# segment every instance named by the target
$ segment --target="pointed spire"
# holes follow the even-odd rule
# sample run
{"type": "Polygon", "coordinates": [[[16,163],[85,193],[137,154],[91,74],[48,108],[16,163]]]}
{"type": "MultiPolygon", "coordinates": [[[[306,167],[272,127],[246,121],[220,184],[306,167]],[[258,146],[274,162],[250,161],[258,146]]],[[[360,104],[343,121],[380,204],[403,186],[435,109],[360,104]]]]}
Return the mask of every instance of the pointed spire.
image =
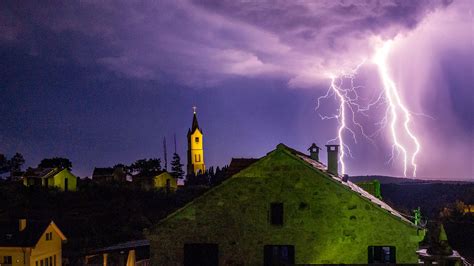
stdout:
{"type": "Polygon", "coordinates": [[[197,107],[195,106],[193,106],[193,119],[191,132],[193,132],[197,129],[199,129],[199,127],[197,119],[196,111],[197,107]]]}

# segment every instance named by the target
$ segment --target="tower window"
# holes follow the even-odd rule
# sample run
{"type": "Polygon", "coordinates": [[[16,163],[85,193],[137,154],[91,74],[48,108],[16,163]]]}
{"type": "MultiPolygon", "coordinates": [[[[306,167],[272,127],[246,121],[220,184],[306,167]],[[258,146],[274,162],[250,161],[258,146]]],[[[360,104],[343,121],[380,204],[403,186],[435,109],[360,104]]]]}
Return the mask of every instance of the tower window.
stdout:
{"type": "Polygon", "coordinates": [[[271,203],[270,210],[270,223],[273,225],[283,225],[283,203],[279,203],[271,203]]]}
{"type": "Polygon", "coordinates": [[[200,154],[196,154],[198,155],[195,155],[195,162],[200,162],[201,161],[201,157],[200,154]]]}
{"type": "Polygon", "coordinates": [[[199,142],[199,137],[195,137],[195,142],[199,143],[197,142],[199,142]]]}

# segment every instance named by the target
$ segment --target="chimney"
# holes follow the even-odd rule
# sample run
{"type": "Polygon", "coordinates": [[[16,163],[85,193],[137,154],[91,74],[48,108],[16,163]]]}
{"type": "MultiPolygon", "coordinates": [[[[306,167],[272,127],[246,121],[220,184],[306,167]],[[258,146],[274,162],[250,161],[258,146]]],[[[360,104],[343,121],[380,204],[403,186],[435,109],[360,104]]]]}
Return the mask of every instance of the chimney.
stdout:
{"type": "Polygon", "coordinates": [[[348,174],[344,174],[342,178],[343,183],[344,182],[347,182],[349,179],[349,175],[348,174]]]}
{"type": "Polygon", "coordinates": [[[308,150],[310,153],[310,158],[319,162],[319,152],[320,148],[314,143],[312,143],[312,144],[308,149],[308,150]]]}
{"type": "Polygon", "coordinates": [[[327,171],[332,174],[338,176],[338,155],[339,145],[327,145],[326,144],[328,156],[327,154],[328,160],[328,169],[327,171]]]}
{"type": "Polygon", "coordinates": [[[20,232],[24,230],[25,230],[25,229],[27,225],[27,220],[23,218],[21,219],[19,219],[19,230],[20,232]]]}

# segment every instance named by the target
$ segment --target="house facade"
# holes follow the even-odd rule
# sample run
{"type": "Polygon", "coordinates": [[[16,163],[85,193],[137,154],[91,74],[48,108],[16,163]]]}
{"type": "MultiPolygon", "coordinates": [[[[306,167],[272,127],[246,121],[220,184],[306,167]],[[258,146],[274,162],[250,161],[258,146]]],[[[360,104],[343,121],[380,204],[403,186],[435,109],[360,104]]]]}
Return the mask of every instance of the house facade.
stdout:
{"type": "Polygon", "coordinates": [[[0,265],[9,265],[14,266],[19,265],[42,266],[58,266],[62,265],[62,242],[66,240],[65,236],[53,221],[47,222],[28,221],[25,219],[21,219],[15,223],[5,223],[0,226],[0,265]]]}
{"type": "Polygon", "coordinates": [[[150,176],[146,175],[137,175],[133,177],[133,181],[135,185],[139,186],[142,190],[160,189],[164,189],[171,192],[176,190],[178,186],[176,178],[172,176],[169,172],[163,170],[163,172],[151,175],[150,176]]]}
{"type": "Polygon", "coordinates": [[[54,187],[58,188],[62,191],[77,191],[77,177],[71,173],[69,169],[65,168],[36,168],[34,169],[28,169],[22,177],[23,183],[26,186],[33,186],[54,187]]]}
{"type": "Polygon", "coordinates": [[[165,189],[169,191],[176,191],[177,187],[178,187],[177,180],[177,179],[170,174],[170,173],[166,171],[156,176],[154,176],[153,180],[154,188],[159,189],[165,189]]]}
{"type": "Polygon", "coordinates": [[[309,156],[279,143],[276,149],[166,218],[148,230],[146,234],[150,242],[151,264],[156,265],[217,265],[244,265],[305,264],[356,264],[379,263],[417,263],[418,259],[417,253],[418,243],[424,238],[424,232],[385,203],[337,174],[337,148],[328,147],[329,167],[324,165],[314,156],[309,156]]]}

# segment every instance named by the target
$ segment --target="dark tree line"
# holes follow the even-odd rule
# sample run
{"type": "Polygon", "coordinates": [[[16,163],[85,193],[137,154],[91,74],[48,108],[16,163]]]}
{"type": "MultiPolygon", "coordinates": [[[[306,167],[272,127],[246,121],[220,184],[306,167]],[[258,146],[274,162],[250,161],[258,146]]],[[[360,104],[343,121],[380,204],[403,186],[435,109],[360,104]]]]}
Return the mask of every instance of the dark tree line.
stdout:
{"type": "Polygon", "coordinates": [[[4,154],[0,154],[0,174],[2,174],[10,172],[10,179],[16,173],[21,172],[21,169],[25,162],[23,155],[19,153],[14,154],[9,160],[4,154]]]}
{"type": "Polygon", "coordinates": [[[186,186],[195,186],[199,185],[206,186],[215,186],[221,183],[228,177],[226,173],[227,173],[228,166],[225,166],[221,168],[217,167],[214,171],[214,167],[211,167],[207,169],[204,173],[200,173],[196,175],[192,174],[188,174],[187,177],[186,182],[186,186]]]}
{"type": "Polygon", "coordinates": [[[42,160],[38,166],[40,168],[59,168],[66,169],[66,168],[70,170],[72,169],[72,163],[69,159],[60,157],[54,157],[52,158],[46,158],[42,160]]]}

